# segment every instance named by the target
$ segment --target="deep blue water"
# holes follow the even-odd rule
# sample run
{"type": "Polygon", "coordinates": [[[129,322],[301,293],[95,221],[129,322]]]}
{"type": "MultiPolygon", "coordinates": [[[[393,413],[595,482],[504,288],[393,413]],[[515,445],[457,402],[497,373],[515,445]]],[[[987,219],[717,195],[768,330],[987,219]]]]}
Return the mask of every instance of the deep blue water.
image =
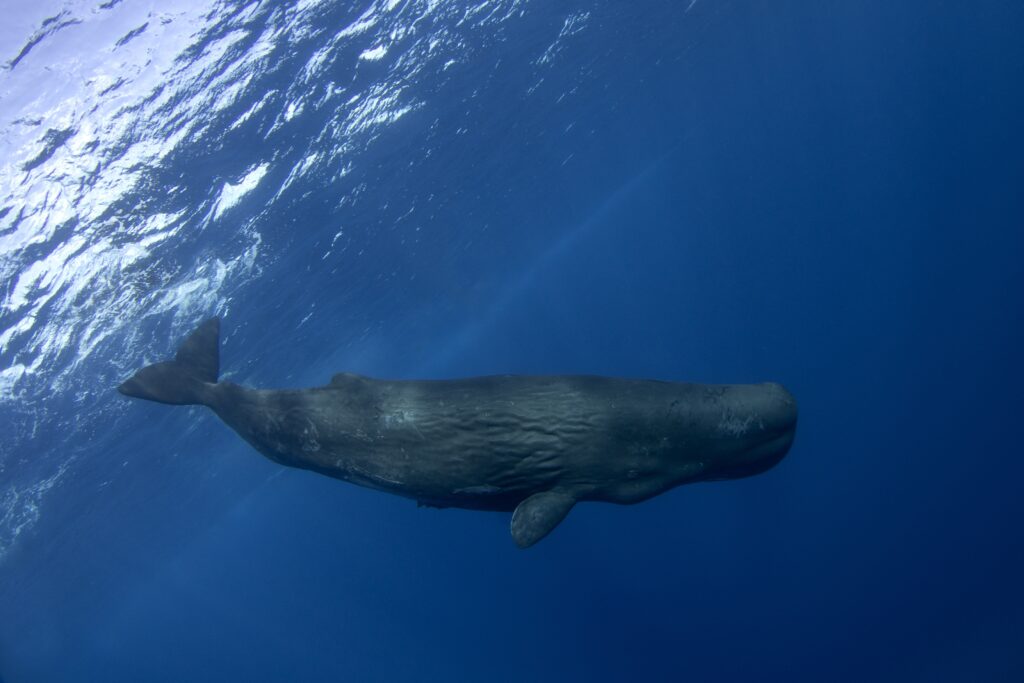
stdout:
{"type": "Polygon", "coordinates": [[[166,4],[92,1],[18,6],[0,37],[0,278],[0,681],[622,681],[1024,681],[1024,468],[1021,349],[1024,345],[1024,3],[727,0],[548,3],[526,0],[166,4]],[[135,368],[164,357],[198,321],[223,315],[222,372],[252,386],[313,386],[342,370],[398,379],[503,373],[587,373],[706,382],[782,381],[799,399],[801,413],[796,445],[779,467],[752,479],[686,486],[634,507],[580,504],[548,539],[523,552],[510,541],[507,514],[435,510],[264,460],[206,411],[126,401],[112,389],[135,368]]]}

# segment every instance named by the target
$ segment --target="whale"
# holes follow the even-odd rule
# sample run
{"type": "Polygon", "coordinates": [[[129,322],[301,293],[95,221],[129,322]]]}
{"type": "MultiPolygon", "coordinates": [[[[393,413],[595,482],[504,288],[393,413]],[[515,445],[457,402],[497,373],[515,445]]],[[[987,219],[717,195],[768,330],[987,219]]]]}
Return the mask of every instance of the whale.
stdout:
{"type": "Polygon", "coordinates": [[[376,379],[346,372],[334,375],[327,385],[301,389],[258,389],[220,380],[220,318],[203,321],[180,345],[173,359],[145,366],[117,388],[126,396],[173,405],[205,405],[259,453],[280,465],[308,470],[365,487],[409,498],[429,507],[512,512],[510,528],[513,541],[521,548],[532,546],[557,527],[578,502],[639,503],[683,484],[742,478],[765,472],[780,462],[790,450],[795,434],[798,410],[794,397],[780,383],[706,384],[582,375],[497,375],[457,379],[403,380],[376,379]]]}

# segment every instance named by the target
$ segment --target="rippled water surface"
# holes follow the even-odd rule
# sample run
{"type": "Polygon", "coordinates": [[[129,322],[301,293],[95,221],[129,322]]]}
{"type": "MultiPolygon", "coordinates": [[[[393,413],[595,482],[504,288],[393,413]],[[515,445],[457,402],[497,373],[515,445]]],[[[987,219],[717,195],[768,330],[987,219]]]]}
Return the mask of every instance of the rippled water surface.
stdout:
{"type": "Polygon", "coordinates": [[[1019,435],[1024,149],[1017,122],[1024,120],[1024,9],[1013,3],[658,1],[652,3],[418,0],[255,2],[47,0],[5,6],[0,49],[0,680],[95,680],[1020,680],[1024,666],[1019,435]],[[250,386],[315,386],[341,370],[402,379],[500,373],[588,373],[716,382],[783,381],[801,401],[801,430],[788,461],[762,478],[683,489],[636,507],[582,506],[537,549],[515,550],[503,515],[434,510],[265,462],[204,410],[128,402],[112,389],[139,366],[161,359],[204,317],[223,316],[223,375],[250,386]]]}
{"type": "MultiPolygon", "coordinates": [[[[543,82],[563,49],[588,22],[586,10],[549,16],[518,2],[268,3],[60,3],[36,17],[27,10],[21,28],[30,35],[4,71],[2,265],[5,290],[1,399],[16,427],[4,447],[3,466],[14,470],[5,505],[0,552],[38,518],[40,500],[125,407],[107,391],[152,350],[154,334],[165,340],[183,335],[200,315],[229,312],[240,287],[255,292],[263,311],[283,309],[279,334],[326,314],[340,328],[347,310],[355,319],[330,351],[370,332],[390,315],[373,302],[407,313],[417,296],[396,291],[444,270],[421,261],[469,247],[471,234],[486,234],[488,217],[462,217],[459,226],[439,221],[466,192],[484,192],[501,163],[493,156],[471,155],[467,122],[498,78],[517,91],[486,119],[496,114],[527,137],[544,133],[511,108],[552,104],[543,82]],[[502,72],[502,55],[507,49],[527,73],[502,72]],[[514,32],[527,34],[528,44],[508,46],[514,32]],[[76,437],[48,441],[72,429],[76,437]]],[[[9,50],[26,36],[11,28],[9,50]]],[[[583,66],[573,77],[589,79],[583,66]]]]}

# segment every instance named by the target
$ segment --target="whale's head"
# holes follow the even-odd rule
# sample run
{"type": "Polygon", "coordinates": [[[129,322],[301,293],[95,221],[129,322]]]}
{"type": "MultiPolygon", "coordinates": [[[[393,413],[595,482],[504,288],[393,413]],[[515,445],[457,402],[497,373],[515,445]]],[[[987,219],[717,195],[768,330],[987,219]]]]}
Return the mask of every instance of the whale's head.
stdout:
{"type": "Polygon", "coordinates": [[[735,479],[759,474],[778,464],[788,452],[794,439],[797,420],[797,405],[793,396],[777,382],[752,385],[732,385],[718,407],[720,411],[714,427],[716,440],[722,447],[709,464],[705,479],[735,479]]]}

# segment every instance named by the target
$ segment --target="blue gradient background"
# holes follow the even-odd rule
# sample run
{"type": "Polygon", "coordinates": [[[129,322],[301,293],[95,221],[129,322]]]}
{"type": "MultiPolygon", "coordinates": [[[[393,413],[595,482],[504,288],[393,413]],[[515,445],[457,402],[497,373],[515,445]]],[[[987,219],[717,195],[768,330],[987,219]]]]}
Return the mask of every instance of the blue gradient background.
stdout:
{"type": "MultiPolygon", "coordinates": [[[[15,481],[23,464],[75,447],[75,467],[42,499],[39,522],[18,537],[0,566],[0,676],[6,681],[557,681],[1024,681],[1024,468],[1021,349],[1024,345],[1024,4],[1008,2],[710,2],[541,5],[501,25],[499,38],[451,71],[425,74],[408,87],[437,98],[389,126],[343,181],[304,177],[282,198],[260,185],[234,211],[263,216],[261,271],[234,283],[203,311],[123,320],[134,345],[99,349],[95,396],[117,412],[85,431],[45,433],[19,442],[0,475],[15,481]],[[548,539],[526,552],[514,548],[505,515],[433,510],[262,460],[205,411],[120,403],[108,393],[118,372],[167,354],[191,325],[213,312],[225,315],[222,367],[236,381],[259,386],[311,386],[342,370],[400,378],[505,373],[590,373],[713,382],[781,381],[797,396],[802,410],[795,447],[780,467],[756,478],[681,488],[638,506],[580,505],[548,539]],[[527,102],[521,94],[538,80],[525,66],[561,27],[569,9],[591,13],[527,102]],[[428,196],[438,198],[419,213],[426,236],[413,247],[401,216],[428,196]],[[346,226],[347,256],[323,257],[340,222],[346,226]],[[358,201],[338,208],[336,198],[361,182],[368,188],[358,201]]],[[[255,132],[224,137],[223,147],[173,155],[156,173],[198,193],[268,153],[255,132]]],[[[280,184],[298,158],[288,145],[317,137],[325,122],[313,116],[291,128],[267,177],[280,184]]],[[[163,258],[199,263],[232,237],[227,227],[183,239],[163,258]]],[[[346,26],[364,9],[337,2],[331,19],[346,26]]],[[[267,77],[262,90],[295,78],[289,67],[267,77]]],[[[57,412],[82,409],[57,397],[39,398],[57,412]]]]}

